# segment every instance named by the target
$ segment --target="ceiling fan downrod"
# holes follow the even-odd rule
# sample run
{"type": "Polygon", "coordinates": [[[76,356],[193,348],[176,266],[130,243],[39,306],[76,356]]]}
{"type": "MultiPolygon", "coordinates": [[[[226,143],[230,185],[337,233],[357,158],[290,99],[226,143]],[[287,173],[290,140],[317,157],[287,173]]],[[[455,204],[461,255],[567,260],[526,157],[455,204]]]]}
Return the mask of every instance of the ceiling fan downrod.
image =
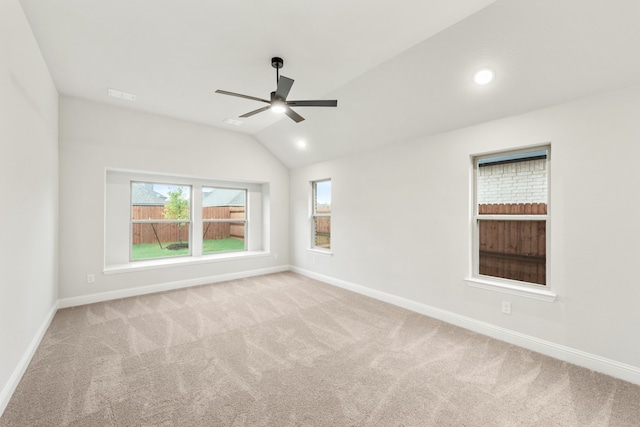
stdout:
{"type": "Polygon", "coordinates": [[[282,58],[278,57],[272,57],[271,63],[272,67],[276,69],[276,85],[278,84],[279,80],[279,69],[283,67],[284,62],[282,58]]]}

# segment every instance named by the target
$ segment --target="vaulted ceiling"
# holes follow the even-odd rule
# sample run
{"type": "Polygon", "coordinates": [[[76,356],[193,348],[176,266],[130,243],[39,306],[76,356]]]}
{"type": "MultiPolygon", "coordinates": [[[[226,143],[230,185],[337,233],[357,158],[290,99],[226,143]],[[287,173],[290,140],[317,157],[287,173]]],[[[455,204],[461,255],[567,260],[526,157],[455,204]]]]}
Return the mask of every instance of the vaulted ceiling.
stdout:
{"type": "Polygon", "coordinates": [[[20,0],[27,16],[59,93],[251,134],[286,165],[292,168],[430,134],[434,134],[605,91],[640,83],[640,2],[636,0],[356,0],[236,0],[111,0],[20,0]],[[270,59],[275,55],[285,59],[281,74],[295,80],[289,99],[338,99],[338,108],[297,108],[306,121],[298,123],[269,111],[244,119],[239,126],[223,123],[264,105],[254,101],[215,94],[217,88],[267,99],[277,83],[270,59]],[[484,66],[496,70],[496,80],[481,87],[472,82],[473,73],[484,66]],[[136,95],[135,102],[107,96],[108,87],[136,95]],[[300,140],[308,144],[303,150],[297,146],[300,140]]]}

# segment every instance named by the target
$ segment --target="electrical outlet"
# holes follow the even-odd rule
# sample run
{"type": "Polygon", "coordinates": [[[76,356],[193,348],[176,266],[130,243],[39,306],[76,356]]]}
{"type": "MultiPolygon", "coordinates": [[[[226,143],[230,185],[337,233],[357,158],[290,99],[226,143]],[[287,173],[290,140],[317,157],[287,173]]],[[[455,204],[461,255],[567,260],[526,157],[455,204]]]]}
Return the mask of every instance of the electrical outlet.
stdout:
{"type": "Polygon", "coordinates": [[[507,301],[502,301],[502,313],[507,314],[511,314],[511,303],[507,301]]]}
{"type": "Polygon", "coordinates": [[[316,258],[314,257],[312,257],[312,264],[315,265],[316,263],[316,258]]]}
{"type": "Polygon", "coordinates": [[[274,255],[274,259],[277,260],[278,258],[278,253],[275,253],[274,255]]]}
{"type": "Polygon", "coordinates": [[[87,283],[94,283],[95,281],[95,274],[88,274],[87,277],[87,283]]]}

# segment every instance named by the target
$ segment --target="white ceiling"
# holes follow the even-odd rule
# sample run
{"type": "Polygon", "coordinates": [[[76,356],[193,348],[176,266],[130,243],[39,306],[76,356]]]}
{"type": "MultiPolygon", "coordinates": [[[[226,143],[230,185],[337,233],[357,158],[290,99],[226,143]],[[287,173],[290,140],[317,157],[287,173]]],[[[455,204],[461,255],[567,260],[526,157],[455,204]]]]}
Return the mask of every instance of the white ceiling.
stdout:
{"type": "Polygon", "coordinates": [[[640,0],[347,0],[181,0],[20,0],[60,93],[252,134],[288,167],[295,167],[425,135],[446,131],[608,90],[640,83],[640,0]],[[268,111],[244,120],[241,126],[224,125],[224,118],[233,118],[264,105],[254,101],[214,94],[217,88],[267,99],[275,86],[275,72],[270,63],[271,56],[282,56],[286,62],[281,74],[296,80],[288,99],[338,99],[338,108],[300,108],[296,110],[308,120],[298,123],[268,111]],[[486,65],[497,71],[497,79],[489,86],[479,87],[470,80],[474,71],[486,65]],[[134,102],[107,97],[107,87],[135,94],[134,102]],[[297,149],[296,142],[302,139],[308,143],[306,150],[297,149]]]}

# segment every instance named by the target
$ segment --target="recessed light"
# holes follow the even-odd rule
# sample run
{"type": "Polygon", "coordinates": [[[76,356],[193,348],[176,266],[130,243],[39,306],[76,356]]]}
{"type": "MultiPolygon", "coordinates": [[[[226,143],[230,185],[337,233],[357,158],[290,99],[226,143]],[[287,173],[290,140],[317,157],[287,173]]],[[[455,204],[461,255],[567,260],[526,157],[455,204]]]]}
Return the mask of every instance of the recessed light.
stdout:
{"type": "Polygon", "coordinates": [[[297,143],[298,148],[303,149],[307,147],[307,143],[303,140],[298,140],[297,143]]]}
{"type": "Polygon", "coordinates": [[[473,78],[475,83],[479,85],[485,85],[489,83],[494,80],[495,76],[495,71],[490,68],[484,68],[479,70],[475,73],[473,78]]]}
{"type": "Polygon", "coordinates": [[[108,88],[108,95],[117,98],[131,101],[135,101],[136,97],[136,95],[118,90],[108,88]]]}
{"type": "Polygon", "coordinates": [[[226,124],[237,126],[239,126],[243,123],[242,121],[231,118],[227,118],[222,121],[226,124]]]}

